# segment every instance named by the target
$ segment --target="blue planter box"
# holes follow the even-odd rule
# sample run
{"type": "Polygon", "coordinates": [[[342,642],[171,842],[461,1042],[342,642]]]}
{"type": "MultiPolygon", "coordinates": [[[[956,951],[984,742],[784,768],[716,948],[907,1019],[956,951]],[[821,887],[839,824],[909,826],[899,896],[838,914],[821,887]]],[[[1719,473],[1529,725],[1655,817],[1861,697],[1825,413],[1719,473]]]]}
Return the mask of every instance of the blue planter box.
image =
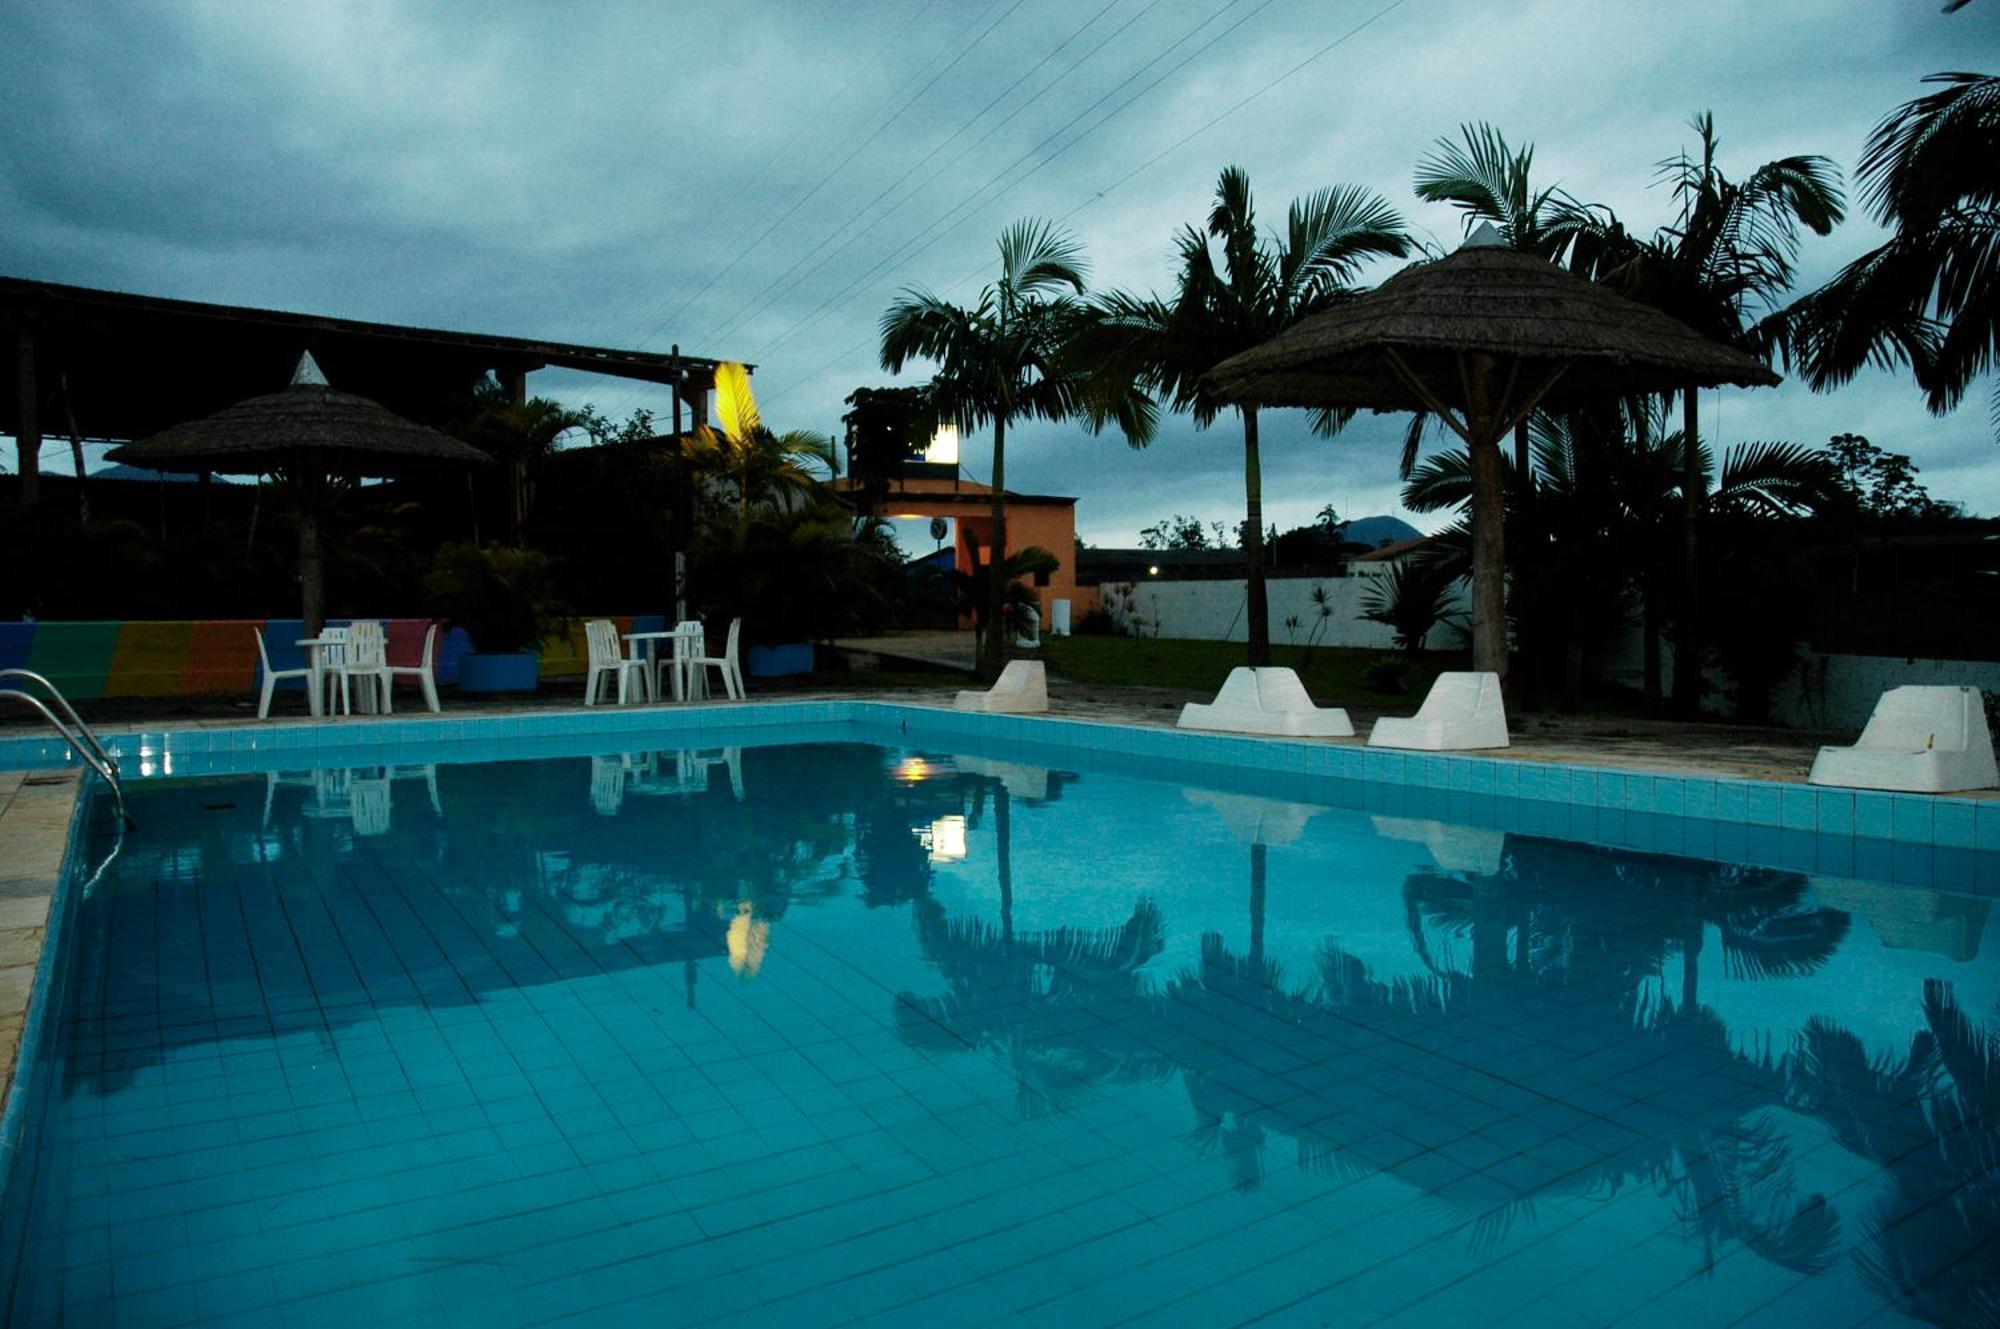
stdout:
{"type": "Polygon", "coordinates": [[[466,653],[458,661],[457,684],[462,691],[480,693],[536,691],[538,678],[539,655],[531,652],[501,654],[466,653]]]}
{"type": "Polygon", "coordinates": [[[812,673],[815,661],[814,646],[809,642],[773,645],[751,645],[747,647],[745,665],[749,677],[770,678],[812,673]]]}

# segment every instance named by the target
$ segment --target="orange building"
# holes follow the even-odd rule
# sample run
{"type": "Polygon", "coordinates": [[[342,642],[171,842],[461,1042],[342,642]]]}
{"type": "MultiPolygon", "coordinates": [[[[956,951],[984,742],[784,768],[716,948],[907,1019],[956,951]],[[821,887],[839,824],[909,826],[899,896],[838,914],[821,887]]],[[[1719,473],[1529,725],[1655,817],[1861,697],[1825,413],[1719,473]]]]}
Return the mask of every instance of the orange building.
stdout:
{"type": "MultiPolygon", "coordinates": [[[[954,566],[963,573],[988,560],[991,541],[991,487],[958,477],[955,466],[912,466],[908,473],[893,479],[875,515],[895,519],[949,518],[956,527],[954,566]]],[[[1007,554],[1038,545],[1059,559],[1057,570],[1034,582],[1044,627],[1050,623],[1054,601],[1070,600],[1073,618],[1097,606],[1096,587],[1078,588],[1075,565],[1075,498],[1007,492],[1007,554]]],[[[859,498],[862,487],[847,476],[833,483],[835,491],[849,498],[859,498]]]]}

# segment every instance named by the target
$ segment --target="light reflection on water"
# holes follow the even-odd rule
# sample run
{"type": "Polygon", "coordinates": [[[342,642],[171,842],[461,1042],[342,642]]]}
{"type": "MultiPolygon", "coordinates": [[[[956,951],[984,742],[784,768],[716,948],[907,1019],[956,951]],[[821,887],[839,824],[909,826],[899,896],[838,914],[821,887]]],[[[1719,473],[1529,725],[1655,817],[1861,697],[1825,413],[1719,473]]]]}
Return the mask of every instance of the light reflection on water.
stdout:
{"type": "Polygon", "coordinates": [[[406,1296],[417,1316],[490,1297],[495,1323],[526,1322],[559,1285],[569,1311],[661,1309],[854,1306],[885,1256],[862,1218],[901,1232],[902,1262],[955,1271],[910,1278],[902,1294],[1095,1321],[1116,1305],[1165,1318],[1497,1319],[1550,1297],[1569,1315],[1734,1318],[1772,1302],[1852,1320],[1879,1309],[1937,1324],[1977,1323],[2000,1289],[1978,1246],[2000,1228],[2000,1012],[1986,899],[1721,862],[991,757],[843,743],[631,753],[461,766],[381,765],[138,786],[140,833],[82,910],[51,1098],[31,1142],[33,1189],[9,1197],[9,1247],[37,1254],[15,1281],[15,1323],[117,1317],[169,1324],[181,1290],[201,1316],[406,1296]],[[292,1234],[308,1221],[318,1250],[350,1253],[347,1282],[319,1287],[292,1234]],[[506,1231],[514,1219],[594,1232],[594,1253],[506,1231]],[[749,1248],[796,1270],[731,1291],[749,1248]],[[452,1212],[407,1180],[443,1168],[452,1212]],[[851,1230],[808,1217],[858,1205],[851,1230]]]}

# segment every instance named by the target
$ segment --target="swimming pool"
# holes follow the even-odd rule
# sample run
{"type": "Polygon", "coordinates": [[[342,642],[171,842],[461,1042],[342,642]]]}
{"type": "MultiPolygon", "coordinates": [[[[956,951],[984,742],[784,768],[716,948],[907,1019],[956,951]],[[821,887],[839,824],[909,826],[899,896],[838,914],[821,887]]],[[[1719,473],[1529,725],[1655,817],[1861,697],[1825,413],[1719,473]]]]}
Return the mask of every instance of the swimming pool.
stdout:
{"type": "Polygon", "coordinates": [[[432,763],[413,745],[286,758],[222,751],[130,789],[139,831],[71,916],[28,1134],[6,1198],[11,1323],[504,1325],[718,1322],[1413,1323],[1965,1322],[2000,1293],[1999,1075],[1966,1030],[2000,1030],[1991,899],[1923,882],[1990,882],[1989,859],[1878,854],[1694,818],[1611,819],[1562,804],[1493,805],[1430,790],[924,731],[921,722],[715,729],[690,747],[618,736],[461,743],[432,763]]]}

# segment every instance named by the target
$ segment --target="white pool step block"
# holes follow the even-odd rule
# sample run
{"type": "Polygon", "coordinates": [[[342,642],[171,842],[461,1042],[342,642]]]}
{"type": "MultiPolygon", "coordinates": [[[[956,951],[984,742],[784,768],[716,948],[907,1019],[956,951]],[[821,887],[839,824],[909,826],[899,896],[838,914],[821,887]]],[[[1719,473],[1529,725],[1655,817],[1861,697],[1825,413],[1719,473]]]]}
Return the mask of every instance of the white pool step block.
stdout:
{"type": "Polygon", "coordinates": [[[1494,749],[1510,746],[1499,675],[1491,672],[1447,672],[1439,675],[1415,717],[1385,717],[1377,721],[1368,739],[1369,746],[1430,751],[1494,749]]]}
{"type": "Polygon", "coordinates": [[[1893,688],[1883,694],[1855,745],[1822,747],[1810,771],[1809,784],[1924,793],[1962,792],[2000,785],[1993,743],[1980,691],[1970,686],[1911,686],[1893,688]]]}
{"type": "Polygon", "coordinates": [[[1271,667],[1259,668],[1237,667],[1232,670],[1212,704],[1187,703],[1177,722],[1178,728],[1295,737],[1352,737],[1355,731],[1343,709],[1316,707],[1293,669],[1271,667]]]}
{"type": "Polygon", "coordinates": [[[953,703],[958,710],[991,713],[1040,713],[1049,710],[1045,668],[1041,661],[1016,660],[1008,663],[992,687],[986,691],[959,691],[953,703]]]}

